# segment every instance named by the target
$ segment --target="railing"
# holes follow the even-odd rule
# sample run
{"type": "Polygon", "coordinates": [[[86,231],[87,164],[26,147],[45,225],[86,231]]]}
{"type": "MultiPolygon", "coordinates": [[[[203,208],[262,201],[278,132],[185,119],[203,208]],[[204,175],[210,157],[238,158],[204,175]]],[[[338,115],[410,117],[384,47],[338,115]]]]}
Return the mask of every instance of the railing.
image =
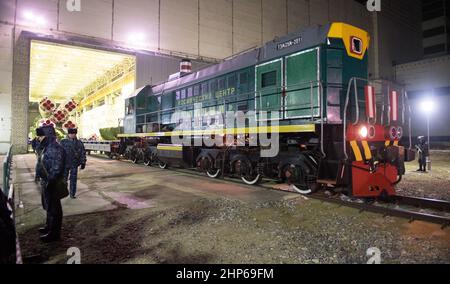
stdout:
{"type": "Polygon", "coordinates": [[[384,125],[384,117],[386,116],[388,126],[390,123],[390,111],[391,109],[389,97],[390,91],[396,89],[400,90],[402,100],[401,109],[401,116],[402,124],[405,125],[405,112],[409,113],[408,114],[409,146],[410,150],[412,147],[411,115],[411,107],[408,100],[407,92],[402,88],[393,88],[393,83],[385,80],[370,80],[362,78],[353,77],[349,81],[347,89],[343,114],[343,148],[346,159],[348,159],[346,140],[347,122],[347,111],[349,107],[352,88],[354,88],[355,118],[351,123],[356,126],[360,121],[360,108],[359,104],[360,102],[358,92],[358,82],[362,82],[365,84],[372,84],[380,86],[382,99],[381,100],[381,104],[377,104],[376,95],[375,98],[375,120],[373,124],[377,123],[377,107],[381,107],[380,118],[380,123],[384,125]],[[383,86],[387,86],[387,91],[383,90],[383,86]]]}
{"type": "Polygon", "coordinates": [[[5,196],[8,196],[9,194],[10,182],[11,176],[12,156],[12,146],[11,146],[3,162],[3,192],[5,196]]]}
{"type": "MultiPolygon", "coordinates": [[[[283,86],[261,91],[255,93],[254,91],[216,99],[213,106],[210,101],[206,101],[198,102],[203,104],[201,108],[202,113],[213,107],[223,108],[223,112],[216,109],[214,116],[220,115],[227,111],[226,106],[231,104],[237,106],[241,106],[248,105],[249,102],[254,102],[255,106],[255,111],[257,114],[262,110],[270,112],[270,111],[279,112],[278,119],[292,119],[284,116],[287,112],[300,111],[311,112],[301,117],[303,119],[313,121],[323,120],[323,85],[321,81],[311,81],[304,83],[286,86],[283,86]],[[286,105],[286,98],[291,94],[300,91],[309,91],[309,101],[301,104],[294,104],[286,105]],[[263,99],[275,95],[283,95],[279,106],[261,108],[263,99]],[[316,95],[318,98],[317,104],[314,102],[316,95]]],[[[155,125],[158,129],[153,129],[154,132],[162,132],[161,125],[169,125],[174,122],[166,123],[166,120],[177,111],[193,111],[195,103],[161,110],[151,111],[136,115],[136,125],[142,127],[147,127],[147,133],[149,126],[155,125]]],[[[193,120],[190,127],[194,128],[193,120]]]]}
{"type": "MultiPolygon", "coordinates": [[[[7,199],[8,207],[12,213],[11,217],[13,221],[13,224],[15,224],[15,196],[14,186],[11,182],[11,176],[12,170],[11,172],[13,157],[12,150],[12,146],[11,146],[3,162],[3,181],[2,190],[7,199]]],[[[15,260],[17,264],[22,264],[22,258],[19,240],[16,232],[16,258],[15,260]]]]}

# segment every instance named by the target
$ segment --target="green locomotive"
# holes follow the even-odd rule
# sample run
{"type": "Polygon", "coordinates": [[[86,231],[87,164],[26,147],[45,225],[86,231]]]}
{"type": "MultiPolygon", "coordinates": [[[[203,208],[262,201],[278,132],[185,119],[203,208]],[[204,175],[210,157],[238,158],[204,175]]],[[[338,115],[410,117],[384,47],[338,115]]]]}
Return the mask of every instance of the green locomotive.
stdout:
{"type": "Polygon", "coordinates": [[[306,194],[324,186],[341,190],[349,195],[361,197],[374,197],[395,194],[394,186],[404,172],[404,162],[413,158],[412,150],[397,145],[403,135],[403,127],[408,124],[407,96],[404,91],[390,83],[368,81],[368,56],[369,36],[366,31],[344,23],[333,23],[328,25],[311,27],[274,40],[261,47],[236,56],[221,63],[190,73],[188,61],[182,62],[182,70],[178,77],[156,86],[145,86],[126,99],[126,115],[124,119],[124,134],[119,135],[121,142],[114,148],[117,153],[136,162],[142,161],[147,165],[157,164],[162,168],[177,166],[200,170],[213,179],[225,175],[241,178],[247,184],[256,184],[263,178],[276,179],[290,184],[294,190],[306,194]],[[261,154],[273,148],[277,150],[268,155],[261,154]]]}

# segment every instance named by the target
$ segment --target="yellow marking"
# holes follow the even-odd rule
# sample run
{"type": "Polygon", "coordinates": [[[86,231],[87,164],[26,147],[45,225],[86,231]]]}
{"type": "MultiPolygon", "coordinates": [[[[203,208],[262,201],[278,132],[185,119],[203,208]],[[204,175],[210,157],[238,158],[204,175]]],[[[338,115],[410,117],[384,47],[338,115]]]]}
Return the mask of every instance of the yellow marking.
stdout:
{"type": "Polygon", "coordinates": [[[385,142],[385,146],[388,147],[390,145],[390,141],[389,140],[385,142]]]}
{"type": "Polygon", "coordinates": [[[77,110],[81,110],[85,107],[89,105],[94,103],[96,101],[100,100],[117,91],[121,90],[123,86],[133,83],[134,83],[135,79],[135,73],[136,72],[132,71],[115,81],[110,83],[93,94],[82,100],[77,107],[77,110]]]}
{"type": "Polygon", "coordinates": [[[364,57],[369,45],[370,40],[370,36],[367,32],[363,30],[348,24],[342,23],[333,23],[328,34],[328,38],[339,38],[343,40],[348,55],[355,58],[362,60],[364,57]],[[351,52],[351,37],[356,37],[362,40],[362,54],[356,54],[351,52]]]}
{"type": "Polygon", "coordinates": [[[219,135],[226,135],[247,134],[270,133],[290,133],[311,132],[315,131],[315,124],[306,124],[304,125],[273,126],[254,127],[248,128],[217,129],[205,130],[188,130],[184,131],[162,132],[145,133],[125,134],[119,134],[118,137],[123,138],[151,137],[174,136],[186,136],[219,135]]]}
{"type": "Polygon", "coordinates": [[[357,161],[361,161],[363,160],[361,152],[356,141],[351,141],[350,143],[354,153],[356,160],[357,161]]]}
{"type": "Polygon", "coordinates": [[[369,146],[367,141],[362,141],[362,144],[364,149],[364,153],[366,160],[368,160],[372,159],[372,154],[369,146]]]}
{"type": "Polygon", "coordinates": [[[394,141],[394,146],[398,146],[399,142],[400,141],[394,141]]]}
{"type": "Polygon", "coordinates": [[[183,146],[179,145],[158,145],[157,148],[159,150],[177,151],[181,151],[183,150],[183,146]]]}

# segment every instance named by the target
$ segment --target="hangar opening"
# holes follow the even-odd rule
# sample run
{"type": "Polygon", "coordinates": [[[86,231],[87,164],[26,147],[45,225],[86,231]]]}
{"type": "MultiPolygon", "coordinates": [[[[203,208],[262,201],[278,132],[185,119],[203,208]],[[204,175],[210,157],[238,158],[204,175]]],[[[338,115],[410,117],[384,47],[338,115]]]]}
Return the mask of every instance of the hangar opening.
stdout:
{"type": "Polygon", "coordinates": [[[42,41],[32,39],[30,50],[30,80],[28,125],[30,139],[34,134],[34,129],[38,126],[48,124],[54,125],[60,137],[65,135],[67,128],[78,128],[80,138],[91,139],[111,139],[123,124],[124,110],[124,98],[134,91],[136,84],[136,58],[132,55],[42,41]]]}

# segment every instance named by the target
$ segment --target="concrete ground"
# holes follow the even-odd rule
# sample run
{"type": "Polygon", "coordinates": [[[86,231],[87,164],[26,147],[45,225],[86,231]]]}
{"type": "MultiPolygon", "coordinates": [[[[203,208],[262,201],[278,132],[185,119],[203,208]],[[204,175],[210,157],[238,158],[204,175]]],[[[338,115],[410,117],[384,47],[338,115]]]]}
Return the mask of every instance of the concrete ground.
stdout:
{"type": "Polygon", "coordinates": [[[385,217],[370,213],[361,213],[353,209],[308,199],[293,193],[265,189],[222,180],[215,180],[181,171],[164,170],[124,162],[89,156],[87,169],[79,174],[78,199],[63,199],[64,220],[62,240],[52,244],[40,243],[37,230],[44,222],[44,213],[40,204],[40,193],[34,181],[34,169],[35,157],[31,155],[15,156],[15,182],[18,194],[16,198],[24,203],[17,211],[17,224],[24,257],[30,262],[49,263],[64,263],[68,260],[67,251],[72,246],[80,249],[82,263],[365,263],[368,259],[366,252],[369,247],[378,247],[382,253],[382,261],[388,263],[450,263],[450,229],[441,230],[437,225],[420,222],[409,223],[404,219],[385,217]]]}

